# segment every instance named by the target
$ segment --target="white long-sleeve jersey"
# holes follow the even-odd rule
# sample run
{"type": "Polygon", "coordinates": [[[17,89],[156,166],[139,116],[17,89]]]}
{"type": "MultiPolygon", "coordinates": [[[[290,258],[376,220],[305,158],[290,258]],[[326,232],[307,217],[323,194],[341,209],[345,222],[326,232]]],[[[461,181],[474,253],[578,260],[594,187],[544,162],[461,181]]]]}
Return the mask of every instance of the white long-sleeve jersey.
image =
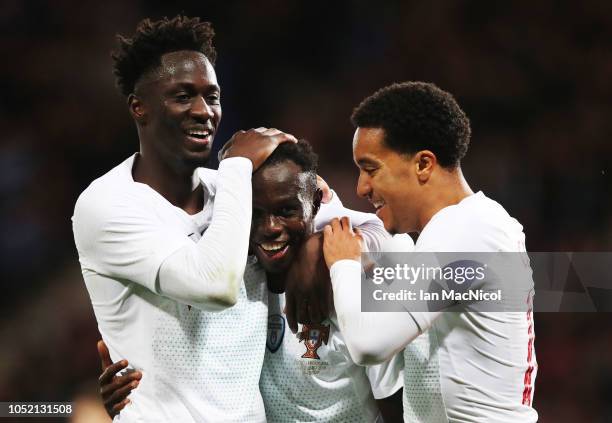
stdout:
{"type": "Polygon", "coordinates": [[[135,182],[132,177],[133,155],[90,185],[78,198],[73,217],[73,229],[85,283],[90,296],[100,332],[108,347],[113,360],[128,359],[131,367],[143,372],[141,383],[131,395],[132,401],[114,420],[125,422],[265,421],[265,412],[258,385],[265,349],[267,302],[265,275],[248,275],[243,283],[251,220],[251,162],[243,157],[222,160],[218,171],[200,168],[195,173],[196,183],[203,185],[205,197],[204,209],[195,215],[189,215],[173,205],[147,185],[135,182]]]}
{"type": "MultiPolygon", "coordinates": [[[[334,264],[330,270],[339,324],[353,359],[362,364],[383,361],[404,348],[404,420],[411,422],[537,422],[537,412],[531,407],[537,366],[534,348],[533,312],[449,312],[361,313],[360,291],[361,269],[359,263],[348,259],[334,264]]],[[[466,198],[458,204],[440,210],[423,229],[417,241],[415,252],[524,252],[525,238],[521,225],[507,214],[503,207],[480,192],[466,198]]]]}

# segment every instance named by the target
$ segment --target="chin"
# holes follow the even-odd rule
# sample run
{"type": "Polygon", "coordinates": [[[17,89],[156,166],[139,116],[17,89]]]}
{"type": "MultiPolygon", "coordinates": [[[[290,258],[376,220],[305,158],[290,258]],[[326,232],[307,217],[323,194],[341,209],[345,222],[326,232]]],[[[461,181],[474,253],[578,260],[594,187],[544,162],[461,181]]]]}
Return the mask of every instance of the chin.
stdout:
{"type": "Polygon", "coordinates": [[[289,266],[279,262],[279,263],[272,262],[266,259],[267,258],[262,258],[258,257],[259,262],[264,270],[269,274],[280,274],[284,273],[288,270],[289,266]]]}
{"type": "Polygon", "coordinates": [[[398,232],[392,222],[388,219],[381,219],[383,223],[383,225],[386,231],[393,235],[394,234],[398,232]]]}
{"type": "Polygon", "coordinates": [[[272,260],[266,256],[257,254],[258,261],[265,271],[270,274],[281,274],[287,272],[293,260],[291,254],[287,254],[287,256],[276,260],[272,260]]]}

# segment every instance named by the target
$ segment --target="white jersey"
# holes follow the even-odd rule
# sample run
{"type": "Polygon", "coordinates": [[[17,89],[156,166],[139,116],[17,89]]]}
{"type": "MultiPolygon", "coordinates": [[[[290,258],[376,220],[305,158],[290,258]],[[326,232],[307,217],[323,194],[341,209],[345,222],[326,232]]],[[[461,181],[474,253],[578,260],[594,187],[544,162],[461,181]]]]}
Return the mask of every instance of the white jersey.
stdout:
{"type": "MultiPolygon", "coordinates": [[[[217,171],[198,169],[197,174],[206,194],[203,211],[193,216],[174,206],[147,185],[135,182],[132,177],[133,156],[118,166],[91,184],[78,199],[73,219],[75,238],[86,286],[90,296],[100,332],[109,349],[113,360],[128,359],[131,368],[143,371],[143,376],[139,386],[131,395],[132,401],[114,420],[124,422],[256,422],[265,420],[265,412],[258,386],[265,350],[267,307],[267,290],[264,272],[251,268],[245,275],[246,283],[241,283],[236,305],[221,312],[205,311],[165,296],[156,276],[165,260],[185,244],[195,244],[212,225],[213,203],[215,196],[217,171]]],[[[238,192],[244,197],[250,193],[250,167],[238,171],[246,173],[238,185],[223,188],[238,192]]],[[[218,173],[230,171],[231,166],[242,166],[239,160],[229,159],[220,169],[218,173]]],[[[249,219],[250,210],[236,210],[235,219],[249,219]]],[[[219,247],[224,239],[209,240],[219,247]]],[[[231,210],[226,219],[232,222],[231,210]]],[[[244,239],[248,243],[248,226],[244,239]]],[[[225,173],[229,182],[232,175],[225,173]]],[[[220,200],[214,206],[221,208],[220,200]]]]}
{"type": "MultiPolygon", "coordinates": [[[[360,290],[356,289],[361,279],[361,267],[356,261],[342,260],[333,265],[330,270],[338,319],[353,359],[360,363],[379,362],[404,347],[404,421],[410,422],[536,422],[538,417],[531,405],[537,368],[534,347],[534,329],[532,312],[461,312],[361,313],[360,290]]],[[[422,231],[415,246],[415,252],[525,252],[525,238],[521,225],[498,204],[480,192],[466,198],[456,205],[446,207],[435,214],[422,231]]]]}
{"type": "MultiPolygon", "coordinates": [[[[221,263],[222,271],[244,272],[250,222],[250,161],[238,158],[224,160],[217,171],[201,168],[194,173],[194,187],[201,183],[204,189],[204,206],[201,212],[191,216],[176,207],[147,185],[135,182],[132,177],[133,155],[90,185],[78,198],[73,219],[73,228],[83,274],[102,336],[108,346],[113,360],[128,359],[131,368],[143,372],[141,383],[131,394],[132,401],[114,420],[126,422],[156,421],[205,422],[256,422],[265,420],[264,404],[258,388],[265,350],[267,306],[268,295],[265,274],[258,266],[248,266],[239,287],[237,301],[234,306],[219,312],[207,311],[185,299],[185,291],[198,292],[199,279],[188,282],[176,278],[165,285],[159,281],[163,266],[187,248],[206,240],[212,247],[207,261],[214,262],[216,250],[228,250],[238,255],[244,250],[240,271],[225,261],[221,263]],[[213,217],[222,222],[212,234],[213,217]],[[217,188],[223,184],[223,193],[217,188]]],[[[349,214],[355,224],[367,226],[378,219],[372,215],[348,211],[333,217],[349,214]]],[[[184,265],[192,269],[193,256],[185,255],[184,265]]],[[[383,225],[378,221],[370,227],[374,233],[383,225]]],[[[218,270],[212,276],[222,280],[224,276],[218,270]]],[[[379,236],[373,236],[371,246],[375,247],[379,236]]],[[[324,211],[315,223],[327,218],[324,211]]],[[[322,211],[334,208],[324,204],[322,211]]]]}
{"type": "Polygon", "coordinates": [[[294,334],[288,329],[284,312],[285,295],[269,293],[268,330],[265,359],[260,382],[260,389],[264,400],[268,422],[313,422],[317,421],[338,422],[370,422],[381,421],[375,399],[385,398],[392,395],[403,386],[403,356],[399,354],[384,364],[364,367],[355,364],[351,359],[334,316],[319,325],[300,325],[298,333],[294,334]]]}
{"type": "MultiPolygon", "coordinates": [[[[265,359],[260,382],[260,389],[264,400],[268,422],[307,422],[320,421],[343,422],[374,422],[380,416],[374,399],[386,398],[401,388],[403,383],[403,358],[400,354],[383,364],[366,367],[356,365],[351,359],[334,317],[320,325],[300,326],[300,332],[295,336],[287,327],[284,311],[285,295],[269,293],[268,328],[265,359]]],[[[319,231],[334,218],[348,216],[353,226],[361,228],[367,249],[377,250],[389,240],[389,236],[380,220],[374,215],[344,208],[338,197],[334,194],[332,202],[322,205],[315,218],[315,230],[319,231]]],[[[260,266],[254,262],[246,268],[260,266]]]]}
{"type": "MultiPolygon", "coordinates": [[[[408,388],[404,390],[404,412],[406,421],[493,422],[534,422],[538,420],[537,412],[531,407],[537,367],[534,345],[534,328],[532,312],[443,312],[433,323],[429,330],[407,346],[404,352],[405,362],[405,383],[408,388]],[[420,386],[410,381],[421,380],[420,386]]],[[[416,243],[415,252],[525,252],[525,237],[522,226],[506,212],[501,205],[479,192],[462,200],[459,204],[447,207],[435,214],[422,231],[416,243]]]]}

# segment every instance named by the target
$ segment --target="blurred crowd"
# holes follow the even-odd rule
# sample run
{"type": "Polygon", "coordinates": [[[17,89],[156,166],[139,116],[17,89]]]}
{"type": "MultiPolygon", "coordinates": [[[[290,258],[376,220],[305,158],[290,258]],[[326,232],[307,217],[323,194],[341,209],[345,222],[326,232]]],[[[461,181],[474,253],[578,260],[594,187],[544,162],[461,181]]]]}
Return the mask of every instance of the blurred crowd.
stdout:
{"type": "MultiPolygon", "coordinates": [[[[392,81],[427,80],[454,94],[472,121],[473,139],[462,168],[471,186],[503,204],[525,227],[529,251],[610,251],[612,246],[611,183],[612,137],[612,3],[604,1],[562,2],[547,0],[536,2],[386,2],[381,7],[372,2],[298,2],[275,0],[256,2],[184,2],[180,8],[166,2],[82,2],[71,0],[54,2],[7,0],[0,3],[0,44],[6,56],[0,70],[0,199],[0,258],[2,262],[0,340],[0,401],[95,398],[95,380],[100,369],[94,345],[99,335],[82,279],[72,238],[70,218],[76,197],[88,184],[138,149],[137,136],[123,99],[114,86],[110,55],[116,33],[130,34],[140,18],[176,15],[179,11],[212,21],[216,29],[217,73],[222,89],[223,120],[214,145],[217,149],[237,130],[260,126],[274,126],[310,140],[320,156],[320,172],[348,206],[368,211],[368,204],[355,195],[356,170],[352,163],[350,111],[362,98],[392,81]]],[[[612,421],[612,361],[606,351],[612,350],[612,323],[606,314],[536,314],[536,348],[539,366],[534,404],[543,422],[612,421]]]]}

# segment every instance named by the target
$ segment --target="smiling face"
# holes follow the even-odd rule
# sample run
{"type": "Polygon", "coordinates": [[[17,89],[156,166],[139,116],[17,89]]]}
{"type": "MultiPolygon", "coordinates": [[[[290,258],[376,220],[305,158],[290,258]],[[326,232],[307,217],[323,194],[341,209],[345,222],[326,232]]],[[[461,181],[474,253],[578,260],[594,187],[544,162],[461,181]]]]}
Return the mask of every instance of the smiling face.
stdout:
{"type": "Polygon", "coordinates": [[[130,110],[138,123],[144,153],[155,156],[173,168],[192,168],[203,166],[207,161],[210,155],[213,139],[221,118],[220,90],[214,69],[206,57],[201,53],[193,51],[178,51],[164,54],[161,59],[161,65],[142,77],[135,86],[135,95],[129,97],[130,110]]]}
{"type": "Polygon", "coordinates": [[[296,253],[307,235],[312,234],[314,227],[314,217],[319,208],[320,200],[313,174],[309,172],[304,172],[300,166],[290,160],[285,160],[269,165],[265,165],[253,174],[252,184],[253,188],[253,212],[250,243],[251,250],[255,255],[262,266],[268,273],[282,273],[286,271],[294,258],[296,253]]]}
{"type": "Polygon", "coordinates": [[[357,189],[358,195],[368,199],[376,209],[376,214],[383,222],[386,230],[392,234],[411,232],[417,230],[420,187],[416,174],[417,165],[411,156],[399,153],[387,147],[384,141],[385,131],[380,128],[358,128],[355,133],[353,141],[353,154],[354,160],[360,171],[357,189]]]}

